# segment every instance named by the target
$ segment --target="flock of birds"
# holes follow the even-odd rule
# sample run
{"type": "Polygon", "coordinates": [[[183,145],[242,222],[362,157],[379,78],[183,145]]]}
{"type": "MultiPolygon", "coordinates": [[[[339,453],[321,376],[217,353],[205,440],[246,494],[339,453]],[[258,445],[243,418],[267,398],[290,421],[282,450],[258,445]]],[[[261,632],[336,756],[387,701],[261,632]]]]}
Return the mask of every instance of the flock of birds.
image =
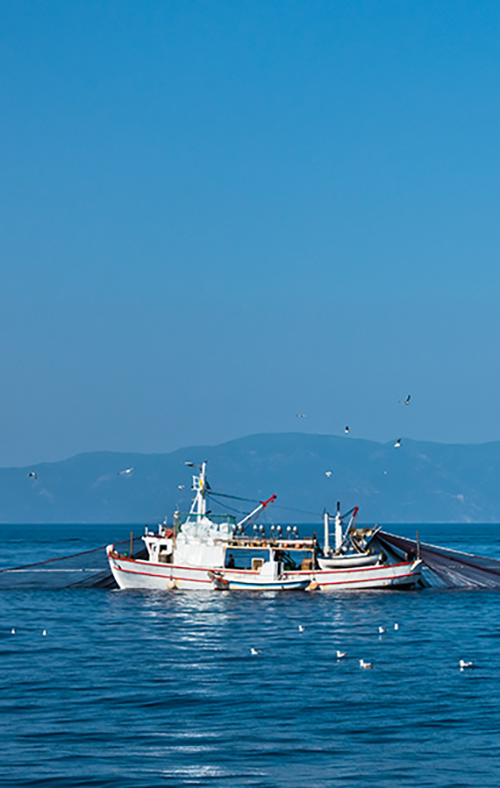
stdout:
{"type": "MultiPolygon", "coordinates": [[[[474,668],[475,666],[473,661],[466,661],[460,658],[459,665],[459,669],[462,671],[466,669],[474,668]]],[[[373,663],[365,661],[364,659],[359,659],[359,665],[361,669],[368,670],[373,669],[373,663]]],[[[349,653],[336,649],[336,656],[337,660],[345,659],[349,653]]],[[[251,656],[258,656],[263,654],[263,650],[252,647],[251,646],[250,651],[251,656]]],[[[387,632],[387,628],[379,626],[378,631],[379,636],[381,636],[387,632]]],[[[299,623],[298,630],[301,634],[306,631],[307,627],[299,623]]],[[[399,623],[394,623],[394,631],[399,631],[399,623]]]]}
{"type": "MultiPolygon", "coordinates": [[[[475,667],[474,662],[460,659],[459,664],[459,668],[461,671],[475,667]]],[[[368,670],[373,669],[373,663],[365,661],[364,659],[359,659],[359,665],[361,669],[368,670]]],[[[349,653],[336,649],[336,656],[337,660],[345,659],[349,653]]],[[[251,656],[258,656],[263,654],[263,650],[252,647],[251,646],[250,651],[251,656]]],[[[307,627],[299,623],[298,630],[301,634],[306,631],[307,627]]],[[[387,628],[380,627],[379,625],[378,630],[379,636],[387,632],[387,628]]],[[[394,627],[395,632],[399,630],[399,624],[395,622],[394,627]]],[[[16,628],[11,628],[11,635],[16,635],[16,628]]],[[[47,632],[44,628],[42,631],[42,636],[47,636],[47,632]]]]}
{"type": "MultiPolygon", "coordinates": [[[[405,400],[399,400],[398,402],[406,406],[410,405],[411,398],[411,394],[408,394],[405,400]]],[[[400,448],[402,444],[402,439],[398,438],[394,445],[395,448],[400,448]]],[[[296,417],[301,419],[306,418],[306,414],[302,413],[297,413],[296,417]]],[[[347,424],[344,429],[344,434],[350,434],[350,428],[347,424]]],[[[326,474],[329,478],[333,472],[327,471],[326,474]]]]}
{"type": "MultiPolygon", "coordinates": [[[[135,467],[131,467],[120,471],[116,475],[123,476],[127,476],[133,473],[136,469],[135,467]]],[[[406,406],[410,405],[411,395],[408,394],[405,400],[399,400],[400,403],[406,406]]],[[[38,479],[36,471],[32,471],[28,474],[28,478],[38,479]]],[[[402,444],[402,439],[398,438],[394,445],[395,448],[400,448],[402,444]]],[[[350,434],[350,428],[347,424],[344,429],[345,434],[350,434]]],[[[297,418],[306,418],[306,414],[302,413],[296,414],[297,418]]],[[[333,473],[333,472],[329,470],[324,473],[330,479],[333,473]]],[[[185,489],[185,485],[179,483],[178,488],[181,491],[185,489]]],[[[187,465],[192,465],[192,463],[184,463],[187,465]]]]}

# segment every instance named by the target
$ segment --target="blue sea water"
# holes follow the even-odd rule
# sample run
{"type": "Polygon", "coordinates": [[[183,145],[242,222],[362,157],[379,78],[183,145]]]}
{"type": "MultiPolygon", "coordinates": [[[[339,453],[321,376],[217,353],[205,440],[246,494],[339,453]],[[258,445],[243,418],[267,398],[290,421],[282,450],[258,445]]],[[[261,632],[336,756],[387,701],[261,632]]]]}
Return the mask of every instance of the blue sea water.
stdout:
{"type": "MultiPolygon", "coordinates": [[[[1,713],[0,718],[0,785],[19,786],[154,788],[161,786],[257,786],[261,788],[441,786],[496,786],[500,784],[500,601],[499,592],[442,590],[272,594],[174,592],[168,593],[107,590],[22,591],[11,589],[0,592],[1,713]],[[475,669],[459,671],[461,658],[475,661],[475,669]],[[360,658],[373,662],[373,670],[360,670],[360,658]],[[337,661],[336,649],[347,652],[347,658],[337,661]],[[252,657],[251,647],[263,652],[252,657]]],[[[81,550],[128,536],[128,526],[0,527],[4,567],[81,550]]],[[[422,540],[500,558],[500,526],[420,526],[422,540]]],[[[415,528],[393,526],[387,530],[412,536],[415,528]]]]}

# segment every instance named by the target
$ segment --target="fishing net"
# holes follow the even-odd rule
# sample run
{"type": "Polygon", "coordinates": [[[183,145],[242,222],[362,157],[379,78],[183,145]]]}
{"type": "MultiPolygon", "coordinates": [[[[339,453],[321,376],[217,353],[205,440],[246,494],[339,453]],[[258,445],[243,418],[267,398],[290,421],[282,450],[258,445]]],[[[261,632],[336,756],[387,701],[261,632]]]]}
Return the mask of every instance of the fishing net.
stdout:
{"type": "MultiPolygon", "coordinates": [[[[51,558],[46,560],[21,566],[0,569],[0,590],[12,589],[19,590],[29,589],[46,590],[57,590],[71,588],[113,588],[117,586],[110,570],[106,552],[106,546],[101,546],[96,548],[67,556],[51,558]]],[[[133,541],[132,554],[137,558],[146,558],[147,552],[141,537],[135,537],[133,541]]],[[[130,552],[130,539],[115,544],[123,552],[130,552]]]]}
{"type": "Polygon", "coordinates": [[[423,575],[427,585],[444,585],[451,588],[471,588],[500,589],[500,560],[488,558],[420,542],[388,533],[380,530],[376,537],[384,549],[388,550],[400,558],[416,558],[418,554],[430,572],[423,575]]]}

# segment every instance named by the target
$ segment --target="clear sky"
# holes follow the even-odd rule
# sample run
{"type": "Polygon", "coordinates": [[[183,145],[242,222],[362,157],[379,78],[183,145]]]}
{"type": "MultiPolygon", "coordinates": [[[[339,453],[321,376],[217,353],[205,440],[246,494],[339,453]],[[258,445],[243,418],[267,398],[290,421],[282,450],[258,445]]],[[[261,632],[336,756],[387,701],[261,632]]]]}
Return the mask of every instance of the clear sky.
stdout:
{"type": "Polygon", "coordinates": [[[219,442],[255,432],[300,430],[338,435],[348,423],[352,436],[385,441],[401,436],[447,442],[499,441],[500,217],[500,4],[483,0],[211,0],[4,0],[0,5],[0,375],[0,465],[21,465],[98,449],[164,452],[185,445],[219,442]],[[410,407],[398,403],[411,393],[410,407]]]}

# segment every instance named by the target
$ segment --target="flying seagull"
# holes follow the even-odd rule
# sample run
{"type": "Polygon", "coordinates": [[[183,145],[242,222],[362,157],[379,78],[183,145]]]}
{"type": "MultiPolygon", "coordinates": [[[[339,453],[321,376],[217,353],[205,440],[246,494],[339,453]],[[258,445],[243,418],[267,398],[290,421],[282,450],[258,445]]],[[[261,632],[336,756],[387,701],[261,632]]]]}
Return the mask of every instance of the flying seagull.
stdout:
{"type": "Polygon", "coordinates": [[[400,400],[399,402],[407,406],[410,404],[411,396],[412,395],[408,394],[407,398],[403,401],[400,400]]]}
{"type": "Polygon", "coordinates": [[[129,468],[118,472],[118,475],[127,475],[134,471],[135,469],[135,467],[131,467],[129,468]]]}
{"type": "Polygon", "coordinates": [[[349,434],[350,430],[349,426],[346,426],[344,430],[345,434],[349,434]]]}
{"type": "Polygon", "coordinates": [[[34,472],[30,472],[28,476],[28,478],[33,477],[36,481],[37,477],[37,474],[34,472]]]}
{"type": "Polygon", "coordinates": [[[397,448],[401,447],[401,438],[400,438],[395,442],[394,447],[397,448]]]}
{"type": "Polygon", "coordinates": [[[306,417],[305,414],[299,413],[300,414],[296,414],[297,418],[304,418],[306,417]]]}
{"type": "Polygon", "coordinates": [[[329,478],[331,477],[333,472],[330,470],[325,472],[325,475],[329,478]]]}
{"type": "Polygon", "coordinates": [[[183,490],[185,487],[185,485],[178,485],[178,488],[179,490],[183,490]]]}

